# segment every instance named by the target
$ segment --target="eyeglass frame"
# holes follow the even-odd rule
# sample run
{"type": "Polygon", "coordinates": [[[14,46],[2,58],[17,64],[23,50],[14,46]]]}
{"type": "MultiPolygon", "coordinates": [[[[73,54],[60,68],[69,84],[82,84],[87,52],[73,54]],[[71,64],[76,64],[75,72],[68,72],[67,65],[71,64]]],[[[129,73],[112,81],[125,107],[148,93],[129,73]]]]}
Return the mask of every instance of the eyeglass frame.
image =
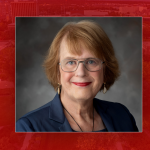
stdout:
{"type": "MultiPolygon", "coordinates": [[[[91,72],[95,72],[101,70],[102,66],[99,70],[93,71],[88,70],[85,64],[85,61],[88,59],[95,59],[101,60],[101,62],[102,65],[103,63],[104,65],[105,61],[102,61],[101,59],[97,58],[88,58],[83,61],[79,61],[78,59],[70,59],[71,60],[77,60],[78,63],[76,69],[73,71],[64,71],[62,68],[61,62],[65,60],[66,59],[63,60],[59,63],[58,63],[61,67],[62,71],[67,72],[75,72],[77,69],[79,65],[79,63],[83,63],[85,68],[89,71],[91,72]]],[[[68,60],[69,60],[69,59],[68,59],[68,60]]]]}

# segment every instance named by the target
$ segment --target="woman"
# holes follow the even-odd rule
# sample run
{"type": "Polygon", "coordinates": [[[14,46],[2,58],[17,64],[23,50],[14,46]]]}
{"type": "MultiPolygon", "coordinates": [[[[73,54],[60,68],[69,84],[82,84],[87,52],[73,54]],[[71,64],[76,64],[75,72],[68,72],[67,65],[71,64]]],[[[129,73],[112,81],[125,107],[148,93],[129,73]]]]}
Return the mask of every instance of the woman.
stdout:
{"type": "Polygon", "coordinates": [[[122,105],[122,104],[99,100],[95,98],[96,94],[100,91],[106,92],[113,85],[115,81],[120,75],[118,63],[114,53],[113,47],[109,39],[106,34],[100,26],[94,22],[90,21],[81,21],[77,23],[69,23],[64,26],[59,32],[56,36],[52,43],[47,56],[45,60],[44,65],[47,77],[50,82],[54,88],[58,92],[53,100],[47,104],[25,115],[17,121],[16,126],[16,131],[23,132],[108,132],[117,132],[115,131],[123,132],[127,132],[138,131],[135,121],[133,117],[125,106],[122,105]]]}

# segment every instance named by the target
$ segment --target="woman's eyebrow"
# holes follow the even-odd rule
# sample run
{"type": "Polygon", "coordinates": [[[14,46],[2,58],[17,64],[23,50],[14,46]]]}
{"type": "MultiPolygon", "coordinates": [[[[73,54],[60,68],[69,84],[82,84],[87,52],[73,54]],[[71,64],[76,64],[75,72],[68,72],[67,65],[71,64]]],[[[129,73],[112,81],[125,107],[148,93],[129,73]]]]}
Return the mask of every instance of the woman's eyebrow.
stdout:
{"type": "Polygon", "coordinates": [[[63,59],[76,59],[78,58],[72,57],[66,57],[63,59]]]}
{"type": "Polygon", "coordinates": [[[63,59],[93,59],[94,57],[81,58],[71,57],[66,57],[63,59]]]}

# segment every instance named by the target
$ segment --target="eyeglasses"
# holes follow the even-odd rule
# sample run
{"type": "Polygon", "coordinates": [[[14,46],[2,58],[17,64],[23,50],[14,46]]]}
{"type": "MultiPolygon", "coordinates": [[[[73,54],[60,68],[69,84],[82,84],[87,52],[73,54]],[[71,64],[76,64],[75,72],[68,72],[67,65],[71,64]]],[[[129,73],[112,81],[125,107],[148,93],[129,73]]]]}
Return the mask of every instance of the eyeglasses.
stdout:
{"type": "Polygon", "coordinates": [[[83,63],[85,67],[88,71],[94,72],[97,71],[101,69],[104,62],[100,59],[96,58],[88,58],[83,61],[80,61],[76,59],[65,59],[60,62],[59,65],[61,65],[61,69],[65,72],[72,72],[76,71],[79,65],[79,63],[83,63]]]}

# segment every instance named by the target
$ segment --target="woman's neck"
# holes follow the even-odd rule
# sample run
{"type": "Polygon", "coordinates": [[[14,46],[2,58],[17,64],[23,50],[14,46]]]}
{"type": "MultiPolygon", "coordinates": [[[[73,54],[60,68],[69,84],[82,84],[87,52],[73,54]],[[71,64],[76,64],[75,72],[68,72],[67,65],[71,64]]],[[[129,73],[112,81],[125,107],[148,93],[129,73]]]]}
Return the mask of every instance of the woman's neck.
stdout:
{"type": "Polygon", "coordinates": [[[60,96],[61,102],[65,109],[64,108],[64,113],[72,129],[74,129],[76,131],[81,131],[81,128],[83,132],[88,131],[95,131],[100,130],[105,128],[105,125],[104,125],[100,116],[96,111],[94,108],[93,103],[93,98],[95,97],[88,99],[75,99],[70,96],[70,98],[68,95],[61,93],[60,96]],[[80,129],[79,127],[80,125],[80,129]]]}
{"type": "Polygon", "coordinates": [[[84,100],[82,99],[75,99],[71,97],[69,97],[69,96],[62,93],[61,92],[60,97],[62,104],[67,111],[74,117],[89,118],[87,117],[93,118],[93,98],[84,100]]]}

